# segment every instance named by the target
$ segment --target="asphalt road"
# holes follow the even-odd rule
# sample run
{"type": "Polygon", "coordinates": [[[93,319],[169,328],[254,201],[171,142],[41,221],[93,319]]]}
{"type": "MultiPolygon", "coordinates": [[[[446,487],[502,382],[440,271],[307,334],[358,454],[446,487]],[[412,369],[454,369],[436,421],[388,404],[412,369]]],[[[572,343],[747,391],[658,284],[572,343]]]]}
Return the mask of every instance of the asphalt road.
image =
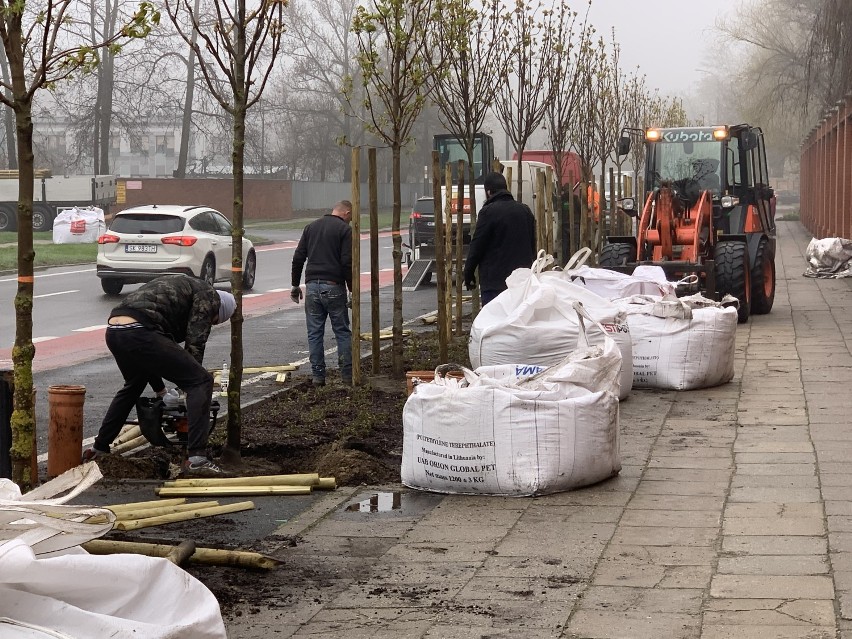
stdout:
{"type": "MultiPolygon", "coordinates": [[[[78,384],[86,387],[84,410],[84,440],[88,441],[96,433],[105,410],[122,382],[117,368],[103,341],[106,318],[120,298],[106,296],[102,291],[93,264],[42,270],[36,274],[33,320],[33,335],[36,348],[34,371],[38,449],[43,455],[47,450],[47,435],[49,416],[48,387],[61,384],[78,384]]],[[[256,234],[275,240],[274,244],[258,246],[258,271],[255,289],[244,297],[243,355],[245,367],[291,364],[301,365],[297,373],[310,374],[306,366],[307,346],[303,307],[296,305],[288,298],[292,257],[300,232],[267,232],[252,230],[256,234]]],[[[14,341],[14,299],[16,283],[14,274],[0,275],[0,360],[11,358],[11,347],[14,341]]],[[[379,276],[380,325],[387,328],[392,322],[392,272],[390,233],[383,233],[380,239],[379,276]]],[[[230,324],[214,327],[207,345],[204,364],[209,368],[219,368],[230,356],[231,333],[230,324]]],[[[403,316],[409,322],[435,309],[436,289],[433,283],[403,296],[403,316]]],[[[242,388],[242,404],[254,401],[281,388],[270,375],[245,375],[242,388]]],[[[369,241],[362,237],[362,333],[370,328],[369,263],[369,241]]],[[[326,349],[334,348],[333,333],[327,328],[326,349]]],[[[329,353],[326,360],[330,367],[336,367],[336,355],[329,353]]],[[[362,354],[370,353],[370,342],[362,342],[362,354]]],[[[136,287],[128,285],[122,295],[136,287]]]]}

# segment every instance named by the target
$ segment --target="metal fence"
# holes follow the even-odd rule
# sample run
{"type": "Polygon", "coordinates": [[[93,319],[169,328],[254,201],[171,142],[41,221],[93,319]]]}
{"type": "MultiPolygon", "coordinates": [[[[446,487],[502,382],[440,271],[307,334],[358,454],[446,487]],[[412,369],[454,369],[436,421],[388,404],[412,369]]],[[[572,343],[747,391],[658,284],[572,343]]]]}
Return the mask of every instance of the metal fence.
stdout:
{"type": "MultiPolygon", "coordinates": [[[[292,185],[292,211],[299,211],[329,209],[335,202],[345,199],[351,199],[351,183],[310,182],[294,181],[292,185]]],[[[417,197],[423,195],[424,188],[422,184],[409,184],[403,183],[401,187],[401,199],[403,211],[410,209],[417,197]]],[[[378,205],[380,209],[387,209],[393,207],[393,199],[392,184],[388,183],[378,184],[378,205]]],[[[362,184],[361,191],[361,205],[364,210],[369,204],[369,192],[366,184],[362,184]]]]}
{"type": "Polygon", "coordinates": [[[800,169],[801,177],[801,221],[816,238],[837,237],[852,239],[852,94],[849,94],[823,117],[820,123],[809,133],[803,144],[800,169]]]}

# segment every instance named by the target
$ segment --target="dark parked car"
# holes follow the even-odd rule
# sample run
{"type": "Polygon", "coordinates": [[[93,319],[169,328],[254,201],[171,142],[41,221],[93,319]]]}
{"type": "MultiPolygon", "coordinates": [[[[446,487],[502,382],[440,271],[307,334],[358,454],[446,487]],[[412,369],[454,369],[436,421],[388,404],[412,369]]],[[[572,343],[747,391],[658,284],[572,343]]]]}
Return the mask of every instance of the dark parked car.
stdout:
{"type": "Polygon", "coordinates": [[[413,249],[421,245],[433,245],[435,236],[434,198],[430,197],[421,197],[415,203],[410,214],[409,225],[409,246],[413,249]]]}

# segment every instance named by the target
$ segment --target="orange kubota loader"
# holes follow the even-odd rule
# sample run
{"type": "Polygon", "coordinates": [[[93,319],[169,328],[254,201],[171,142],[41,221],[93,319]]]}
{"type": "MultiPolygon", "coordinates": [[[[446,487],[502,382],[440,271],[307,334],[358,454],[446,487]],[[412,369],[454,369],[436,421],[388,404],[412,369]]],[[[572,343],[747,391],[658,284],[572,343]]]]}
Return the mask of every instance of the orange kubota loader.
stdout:
{"type": "MultiPolygon", "coordinates": [[[[750,314],[770,313],[775,293],[775,195],[768,183],[763,135],[759,128],[745,125],[651,129],[644,133],[646,149],[645,203],[640,216],[631,197],[622,200],[622,210],[639,219],[636,236],[609,236],[600,257],[600,266],[629,273],[639,264],[661,265],[669,279],[679,281],[678,293],[700,292],[719,299],[727,293],[738,299],[738,321],[746,322],[750,314]]],[[[629,152],[630,134],[623,136],[619,144],[619,155],[629,152]]]]}

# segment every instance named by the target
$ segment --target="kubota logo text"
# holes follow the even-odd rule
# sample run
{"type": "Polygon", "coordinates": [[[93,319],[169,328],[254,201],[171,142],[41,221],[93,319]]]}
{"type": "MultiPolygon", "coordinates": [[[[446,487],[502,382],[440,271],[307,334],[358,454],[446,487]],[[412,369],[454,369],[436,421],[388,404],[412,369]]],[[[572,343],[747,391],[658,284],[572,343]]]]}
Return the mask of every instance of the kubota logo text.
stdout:
{"type": "Polygon", "coordinates": [[[713,129],[686,130],[680,130],[666,131],[662,132],[662,140],[665,142],[711,142],[714,140],[713,135],[713,129]]]}

